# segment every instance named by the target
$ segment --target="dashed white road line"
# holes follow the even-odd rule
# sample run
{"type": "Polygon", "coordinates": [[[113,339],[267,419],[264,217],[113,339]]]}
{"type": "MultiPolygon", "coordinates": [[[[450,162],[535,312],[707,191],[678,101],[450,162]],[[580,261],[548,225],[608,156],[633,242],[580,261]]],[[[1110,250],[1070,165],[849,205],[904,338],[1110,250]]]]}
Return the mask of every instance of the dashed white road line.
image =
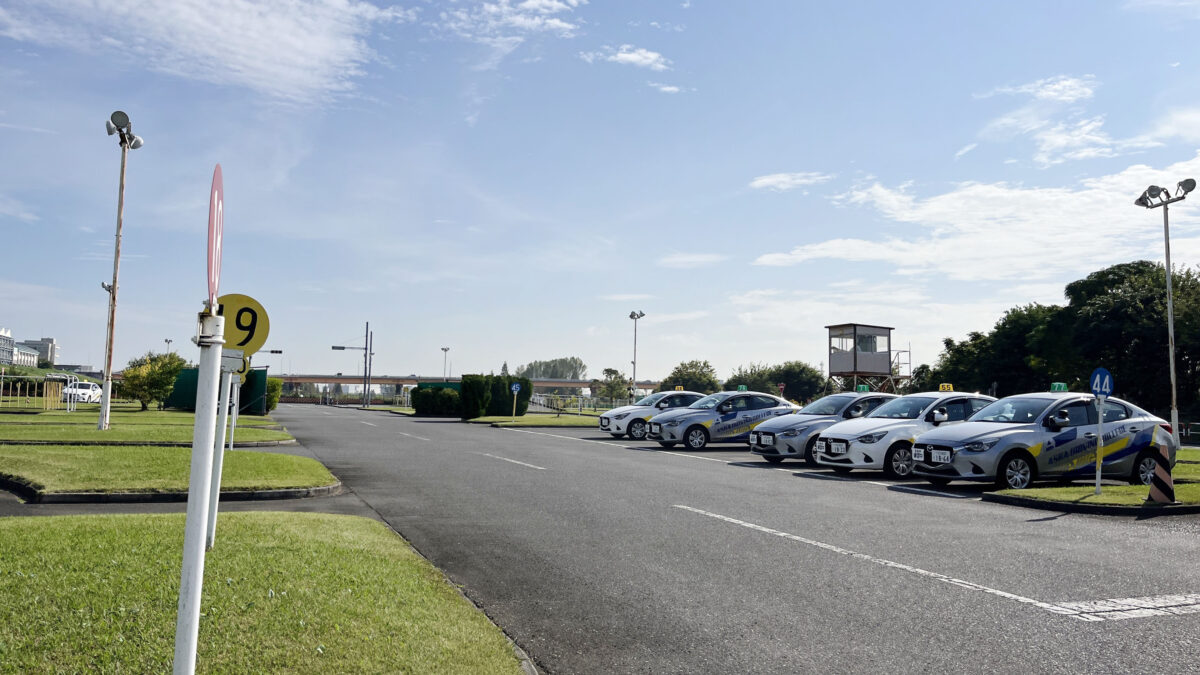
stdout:
{"type": "Polygon", "coordinates": [[[819,548],[841,555],[848,556],[880,565],[904,571],[971,590],[977,591],[1040,608],[1049,612],[1086,621],[1101,621],[1105,619],[1076,609],[1059,604],[1047,603],[923,569],[873,556],[777,530],[745,521],[684,505],[677,505],[673,507],[680,509],[819,548]]]}
{"type": "Polygon", "coordinates": [[[378,425],[369,422],[361,421],[359,422],[361,423],[370,426],[375,427],[378,425]]]}
{"type": "Polygon", "coordinates": [[[512,463],[539,470],[547,470],[546,468],[507,458],[498,456],[488,453],[476,453],[484,456],[512,463]]]}
{"type": "Polygon", "coordinates": [[[431,442],[431,439],[426,438],[403,432],[397,430],[396,433],[404,436],[427,442],[431,442]]]}

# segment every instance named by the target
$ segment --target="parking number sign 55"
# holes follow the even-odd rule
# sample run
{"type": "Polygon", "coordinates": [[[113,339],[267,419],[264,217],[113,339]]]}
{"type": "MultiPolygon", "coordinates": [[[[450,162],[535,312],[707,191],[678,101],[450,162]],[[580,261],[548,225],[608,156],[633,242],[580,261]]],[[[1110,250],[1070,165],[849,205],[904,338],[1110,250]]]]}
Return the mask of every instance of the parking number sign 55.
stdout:
{"type": "Polygon", "coordinates": [[[241,349],[246,357],[256,352],[265,344],[269,332],[269,320],[266,312],[260,303],[246,295],[236,294],[226,294],[218,298],[218,314],[226,317],[225,334],[225,347],[233,349],[241,349]]]}

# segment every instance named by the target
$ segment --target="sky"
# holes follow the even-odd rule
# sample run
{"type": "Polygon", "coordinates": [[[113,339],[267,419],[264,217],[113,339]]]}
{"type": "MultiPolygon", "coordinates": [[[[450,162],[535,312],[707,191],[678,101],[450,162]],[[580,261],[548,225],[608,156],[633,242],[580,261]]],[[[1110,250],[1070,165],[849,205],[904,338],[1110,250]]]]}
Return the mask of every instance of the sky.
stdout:
{"type": "MultiPolygon", "coordinates": [[[[294,373],[361,372],[361,352],[330,350],[331,345],[361,345],[365,321],[375,333],[375,375],[487,373],[537,360],[578,355],[597,378],[605,367],[631,372],[636,309],[638,379],[665,377],[682,360],[708,359],[723,380],[741,365],[799,360],[825,368],[828,324],[888,325],[912,366],[936,362],[944,339],[990,330],[1007,309],[1029,303],[1062,304],[1064,285],[1111,264],[1164,257],[1161,213],[1132,205],[1145,188],[1200,176],[1200,0],[1150,0],[1080,3],[867,2],[841,6],[797,1],[417,0],[400,4],[351,0],[172,0],[6,0],[0,7],[0,320],[18,339],[57,338],[63,362],[101,365],[116,219],[120,149],[103,124],[113,110],[125,111],[145,145],[129,154],[113,363],[169,348],[194,361],[196,316],[205,297],[208,190],[216,163],[223,167],[226,215],[221,290],[257,298],[269,313],[270,335],[255,364],[294,373]]],[[[1171,208],[1171,258],[1178,267],[1200,264],[1200,205],[1188,200],[1171,208]]]]}

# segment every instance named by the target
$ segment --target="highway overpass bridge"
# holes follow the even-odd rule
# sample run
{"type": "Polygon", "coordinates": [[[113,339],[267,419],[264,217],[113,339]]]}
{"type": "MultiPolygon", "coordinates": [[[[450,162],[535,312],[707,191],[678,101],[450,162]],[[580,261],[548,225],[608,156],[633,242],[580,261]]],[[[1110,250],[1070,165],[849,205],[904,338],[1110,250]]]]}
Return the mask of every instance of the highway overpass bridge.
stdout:
{"type": "MultiPolygon", "coordinates": [[[[283,380],[284,384],[324,384],[361,385],[363,381],[362,375],[326,374],[284,374],[286,375],[271,375],[283,380]]],[[[460,378],[456,377],[444,378],[440,377],[371,375],[371,386],[386,385],[411,386],[421,383],[444,382],[442,381],[459,382],[460,378]]],[[[535,389],[572,388],[590,387],[592,379],[578,380],[543,378],[530,378],[535,389]]],[[[637,389],[652,390],[659,386],[659,381],[642,380],[637,382],[637,389]]]]}

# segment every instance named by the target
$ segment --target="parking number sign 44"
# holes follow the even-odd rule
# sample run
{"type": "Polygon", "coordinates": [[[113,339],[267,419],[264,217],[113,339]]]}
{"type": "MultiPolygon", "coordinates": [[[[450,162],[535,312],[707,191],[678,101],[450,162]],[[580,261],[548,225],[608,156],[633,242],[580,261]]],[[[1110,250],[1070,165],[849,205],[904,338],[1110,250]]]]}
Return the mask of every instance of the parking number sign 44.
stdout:
{"type": "Polygon", "coordinates": [[[225,347],[232,349],[240,349],[246,357],[257,352],[266,342],[269,332],[269,319],[263,306],[251,297],[239,294],[226,294],[218,298],[218,314],[226,317],[225,334],[225,347]]]}

